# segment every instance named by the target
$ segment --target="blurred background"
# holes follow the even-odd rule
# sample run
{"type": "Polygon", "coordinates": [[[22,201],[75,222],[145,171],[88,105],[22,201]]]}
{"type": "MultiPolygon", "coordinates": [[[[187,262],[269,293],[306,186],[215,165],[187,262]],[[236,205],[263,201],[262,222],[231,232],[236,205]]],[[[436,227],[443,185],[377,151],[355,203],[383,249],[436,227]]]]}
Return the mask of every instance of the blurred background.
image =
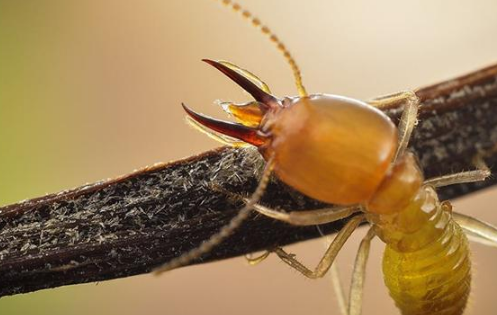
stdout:
{"type": "MultiPolygon", "coordinates": [[[[249,98],[235,85],[216,71],[200,62],[201,58],[225,59],[251,70],[265,80],[277,96],[296,94],[289,68],[270,42],[236,14],[212,0],[72,1],[55,0],[35,1],[0,0],[0,205],[120,175],[156,162],[174,160],[217,147],[216,143],[186,125],[180,103],[184,101],[195,109],[217,117],[225,117],[212,102],[217,99],[245,101],[249,98]]],[[[497,62],[496,19],[497,2],[490,0],[465,1],[429,0],[410,2],[392,0],[320,1],[251,0],[239,2],[262,19],[286,43],[301,66],[307,91],[335,93],[363,99],[438,82],[497,62]]],[[[182,269],[160,277],[145,275],[111,281],[66,287],[0,299],[0,314],[200,314],[339,314],[329,278],[317,281],[307,280],[272,257],[257,267],[248,267],[243,258],[182,269]]],[[[474,282],[468,314],[489,314],[495,307],[497,251],[474,245],[474,282]]],[[[376,240],[372,249],[365,292],[364,314],[398,314],[384,287],[380,267],[383,245],[376,240]]],[[[497,224],[497,214],[493,206],[497,200],[495,188],[455,201],[456,209],[497,224]]],[[[309,265],[315,265],[324,250],[324,241],[316,240],[289,247],[309,265]]],[[[356,248],[365,231],[361,229],[338,258],[342,277],[348,285],[356,248]]]]}

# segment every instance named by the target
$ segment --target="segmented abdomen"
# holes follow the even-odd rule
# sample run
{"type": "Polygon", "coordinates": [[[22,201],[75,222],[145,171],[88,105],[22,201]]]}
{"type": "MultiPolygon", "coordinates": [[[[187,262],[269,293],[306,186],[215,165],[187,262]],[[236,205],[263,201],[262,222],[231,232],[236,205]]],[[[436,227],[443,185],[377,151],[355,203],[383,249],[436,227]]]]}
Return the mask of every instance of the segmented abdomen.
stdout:
{"type": "Polygon", "coordinates": [[[462,314],[465,308],[470,291],[471,265],[469,254],[468,243],[466,236],[457,223],[450,219],[443,232],[438,239],[413,252],[400,252],[388,244],[385,251],[383,262],[384,279],[389,291],[397,306],[404,315],[417,315],[421,314],[442,315],[462,314]]]}

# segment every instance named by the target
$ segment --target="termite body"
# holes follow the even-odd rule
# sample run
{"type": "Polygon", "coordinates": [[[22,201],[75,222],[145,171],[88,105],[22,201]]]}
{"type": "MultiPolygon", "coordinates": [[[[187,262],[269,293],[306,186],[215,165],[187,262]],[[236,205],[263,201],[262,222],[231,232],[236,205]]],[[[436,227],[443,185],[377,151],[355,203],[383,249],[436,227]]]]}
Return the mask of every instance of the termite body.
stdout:
{"type": "MultiPolygon", "coordinates": [[[[471,266],[468,241],[464,231],[453,218],[458,217],[466,230],[470,230],[482,240],[497,241],[497,231],[494,227],[469,217],[453,213],[450,203],[440,201],[434,188],[446,185],[483,180],[491,174],[481,158],[476,159],[477,170],[443,176],[425,181],[417,158],[406,148],[416,123],[419,101],[414,92],[401,92],[368,102],[327,94],[307,94],[300,80],[300,72],[295,62],[284,46],[266,27],[265,31],[283,52],[293,69],[300,96],[279,98],[272,95],[264,82],[246,70],[227,62],[204,60],[228,76],[253,96],[255,101],[244,104],[223,103],[223,108],[235,118],[236,123],[219,120],[202,115],[183,105],[193,123],[212,136],[225,142],[250,144],[256,147],[268,163],[258,189],[231,223],[201,246],[158,269],[159,272],[180,266],[210,250],[237,228],[252,209],[264,215],[296,225],[318,225],[349,217],[349,221],[336,237],[315,269],[310,270],[281,248],[268,249],[267,253],[252,262],[258,262],[273,252],[289,265],[311,279],[322,277],[331,267],[340,249],[360,223],[368,221],[370,228],[359,249],[353,276],[349,300],[345,314],[361,314],[362,289],[365,275],[365,268],[371,240],[377,235],[386,245],[383,261],[383,271],[386,286],[402,314],[463,314],[470,292],[471,266]],[[258,203],[272,170],[279,179],[307,196],[337,206],[331,208],[294,212],[287,212],[270,209],[258,203]],[[379,108],[403,103],[404,109],[398,127],[379,108]]],[[[224,1],[239,11],[241,6],[224,1]]],[[[245,18],[252,16],[244,11],[245,18]]]]}
{"type": "MultiPolygon", "coordinates": [[[[187,112],[198,123],[219,133],[240,139],[257,146],[263,157],[272,163],[274,172],[282,181],[314,199],[340,206],[325,216],[327,222],[359,212],[350,225],[351,231],[343,235],[343,242],[364,218],[372,226],[368,242],[376,235],[387,245],[383,261],[383,268],[386,284],[402,314],[461,314],[470,292],[470,262],[466,236],[452,218],[450,204],[441,203],[432,185],[425,184],[420,166],[413,154],[405,150],[410,130],[414,125],[416,115],[412,108],[405,110],[411,117],[403,117],[406,126],[403,135],[383,112],[364,102],[344,97],[324,94],[278,99],[266,96],[262,91],[254,93],[254,86],[247,88],[255,97],[259,105],[260,123],[256,128],[244,125],[243,115],[244,105],[237,108],[238,124],[223,122],[196,113],[185,106],[187,112]]],[[[337,251],[329,251],[316,270],[312,271],[302,267],[296,260],[281,249],[276,249],[276,253],[287,263],[311,278],[318,278],[325,274],[334,260],[337,251]]],[[[306,217],[304,222],[297,218],[298,212],[286,214],[256,204],[255,209],[264,214],[294,224],[319,224],[323,218],[317,209],[306,217]]],[[[241,80],[236,71],[221,63],[207,60],[213,65],[245,87],[246,81],[241,80]]],[[[415,94],[406,92],[392,97],[404,97],[409,107],[418,106],[415,94]]],[[[254,111],[250,106],[246,106],[252,121],[254,111]]],[[[487,171],[482,170],[481,176],[488,176],[487,171]]],[[[390,97],[382,102],[391,102],[390,97]]]]}

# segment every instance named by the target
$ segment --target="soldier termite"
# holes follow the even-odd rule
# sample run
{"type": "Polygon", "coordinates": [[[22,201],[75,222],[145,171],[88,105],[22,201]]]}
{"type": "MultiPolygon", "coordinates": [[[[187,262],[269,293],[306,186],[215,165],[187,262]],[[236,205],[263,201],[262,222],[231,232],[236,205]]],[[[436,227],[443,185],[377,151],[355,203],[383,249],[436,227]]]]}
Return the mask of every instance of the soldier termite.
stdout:
{"type": "MultiPolygon", "coordinates": [[[[258,188],[233,220],[218,233],[198,247],[157,269],[158,273],[178,267],[199,257],[217,245],[242,223],[252,209],[271,218],[297,225],[316,225],[350,217],[349,221],[336,237],[315,269],[310,270],[281,248],[273,248],[254,262],[259,262],[273,252],[286,263],[309,278],[320,278],[328,271],[341,248],[360,223],[367,221],[371,226],[361,244],[357,255],[348,302],[343,301],[345,314],[361,314],[362,290],[365,274],[365,268],[371,240],[377,235],[386,245],[383,263],[385,282],[394,301],[403,314],[460,314],[464,311],[470,290],[471,267],[465,231],[482,244],[497,243],[497,229],[476,219],[453,212],[450,203],[439,201],[435,189],[442,186],[483,180],[491,174],[481,158],[475,158],[476,170],[425,180],[415,157],[406,148],[416,121],[419,100],[413,91],[402,92],[377,99],[368,103],[340,96],[323,94],[308,95],[301,82],[299,68],[287,49],[269,29],[262,25],[261,30],[268,35],[283,53],[292,68],[299,93],[298,97],[278,98],[270,94],[266,84],[249,72],[230,63],[205,60],[233,80],[253,96],[255,101],[245,104],[223,104],[225,109],[236,118],[237,123],[230,123],[203,116],[184,106],[186,111],[199,127],[221,141],[237,144],[239,140],[257,147],[267,164],[258,188]],[[272,170],[282,181],[303,193],[318,200],[337,205],[333,208],[294,212],[276,211],[258,204],[272,170]],[[404,109],[398,128],[377,108],[403,102],[404,109]]],[[[227,0],[223,2],[250,19],[254,25],[261,26],[260,22],[236,3],[227,0]]]]}

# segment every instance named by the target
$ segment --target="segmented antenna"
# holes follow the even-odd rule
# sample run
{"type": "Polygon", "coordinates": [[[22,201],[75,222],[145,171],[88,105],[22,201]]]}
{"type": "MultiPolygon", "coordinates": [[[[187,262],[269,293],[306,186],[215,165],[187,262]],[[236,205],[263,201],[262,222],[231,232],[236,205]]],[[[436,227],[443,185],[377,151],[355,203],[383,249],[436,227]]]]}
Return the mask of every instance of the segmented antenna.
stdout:
{"type": "Polygon", "coordinates": [[[187,264],[209,252],[233,233],[249,215],[254,205],[258,203],[262,196],[268,184],[273,167],[273,160],[272,156],[268,161],[262,174],[262,176],[256,189],[245,205],[231,221],[220,229],[216,234],[212,235],[209,239],[204,241],[201,245],[189,251],[157,268],[153,271],[156,275],[182,266],[187,264]]]}
{"type": "Polygon", "coordinates": [[[262,24],[262,22],[249,11],[245,9],[238,3],[230,0],[219,0],[226,6],[231,8],[233,11],[238,12],[246,19],[250,21],[252,25],[260,30],[264,35],[268,36],[270,40],[277,48],[282,54],[290,66],[293,73],[295,82],[298,92],[300,96],[307,96],[306,90],[302,82],[301,71],[295,60],[289,51],[280,39],[272,32],[270,28],[262,24]]]}

